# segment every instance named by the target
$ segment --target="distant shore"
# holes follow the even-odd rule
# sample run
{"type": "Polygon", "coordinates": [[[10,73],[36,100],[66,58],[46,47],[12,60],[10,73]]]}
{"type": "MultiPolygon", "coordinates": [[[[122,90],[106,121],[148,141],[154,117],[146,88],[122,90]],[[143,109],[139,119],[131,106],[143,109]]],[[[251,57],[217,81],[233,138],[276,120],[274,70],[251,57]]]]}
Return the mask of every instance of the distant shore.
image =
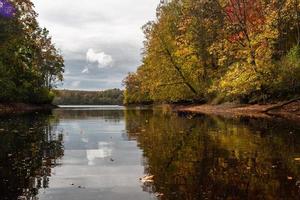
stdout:
{"type": "Polygon", "coordinates": [[[172,109],[177,112],[182,113],[188,113],[195,114],[199,113],[205,114],[216,115],[229,116],[233,117],[237,116],[260,117],[268,117],[277,116],[299,121],[300,119],[300,98],[284,102],[280,102],[276,104],[257,104],[253,105],[245,104],[239,104],[227,103],[219,105],[212,105],[208,104],[198,105],[197,104],[191,105],[172,105],[172,109]]]}
{"type": "Polygon", "coordinates": [[[50,104],[36,104],[18,103],[0,103],[0,115],[11,114],[17,114],[34,112],[41,111],[49,111],[55,108],[57,108],[57,106],[50,104]]]}

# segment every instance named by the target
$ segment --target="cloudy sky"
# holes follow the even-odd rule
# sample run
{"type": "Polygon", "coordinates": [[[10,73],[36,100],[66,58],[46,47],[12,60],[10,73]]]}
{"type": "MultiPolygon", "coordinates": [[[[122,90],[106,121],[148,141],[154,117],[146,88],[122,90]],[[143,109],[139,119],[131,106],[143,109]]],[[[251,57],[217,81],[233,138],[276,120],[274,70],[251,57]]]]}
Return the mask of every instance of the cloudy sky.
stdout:
{"type": "Polygon", "coordinates": [[[33,0],[36,10],[40,14],[38,19],[42,27],[48,28],[55,44],[62,52],[65,59],[66,70],[64,83],[59,88],[90,90],[99,90],[111,88],[120,88],[122,80],[128,72],[135,70],[140,63],[141,57],[141,49],[144,38],[141,28],[146,22],[155,18],[155,10],[160,0],[88,0],[84,1],[80,0],[33,0]]]}

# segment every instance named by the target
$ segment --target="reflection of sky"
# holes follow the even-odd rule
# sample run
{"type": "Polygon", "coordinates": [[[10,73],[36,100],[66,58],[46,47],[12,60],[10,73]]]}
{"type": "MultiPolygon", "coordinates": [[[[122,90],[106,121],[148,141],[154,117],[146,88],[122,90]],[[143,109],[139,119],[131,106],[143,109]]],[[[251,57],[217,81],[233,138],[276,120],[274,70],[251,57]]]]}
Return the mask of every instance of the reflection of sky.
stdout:
{"type": "MultiPolygon", "coordinates": [[[[140,180],[138,179],[144,175],[144,168],[142,165],[142,152],[137,147],[136,141],[129,141],[124,137],[125,131],[125,122],[123,117],[118,120],[107,120],[107,118],[111,118],[115,115],[109,112],[104,115],[88,117],[85,111],[83,119],[79,119],[77,114],[76,119],[72,119],[68,114],[68,119],[60,118],[59,129],[63,130],[64,136],[65,155],[62,160],[62,166],[54,168],[53,176],[50,179],[50,188],[42,192],[39,197],[43,200],[89,200],[102,199],[107,200],[114,199],[112,200],[154,199],[149,194],[142,191],[140,180]],[[77,188],[79,186],[84,188],[77,188]]],[[[123,116],[121,112],[119,116],[123,116]]]]}
{"type": "Polygon", "coordinates": [[[98,149],[99,142],[111,142],[115,141],[122,140],[122,133],[125,133],[125,124],[124,120],[116,121],[109,121],[102,118],[92,117],[94,118],[87,118],[83,120],[79,119],[70,120],[70,119],[66,120],[62,120],[59,127],[60,129],[64,130],[64,134],[68,137],[65,140],[65,150],[75,150],[98,149]]]}
{"type": "Polygon", "coordinates": [[[94,149],[86,150],[88,162],[88,165],[94,165],[95,163],[95,159],[107,158],[107,157],[111,156],[112,152],[112,150],[111,143],[103,142],[99,142],[98,145],[98,149],[94,149]]]}

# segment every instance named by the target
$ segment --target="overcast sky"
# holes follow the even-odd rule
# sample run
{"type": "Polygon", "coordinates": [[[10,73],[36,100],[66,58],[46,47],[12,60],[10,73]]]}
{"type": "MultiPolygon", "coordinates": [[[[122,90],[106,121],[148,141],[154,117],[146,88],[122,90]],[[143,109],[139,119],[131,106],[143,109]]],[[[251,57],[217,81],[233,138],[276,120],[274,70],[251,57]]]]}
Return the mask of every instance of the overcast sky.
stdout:
{"type": "Polygon", "coordinates": [[[64,84],[59,88],[90,90],[99,90],[111,88],[120,88],[122,80],[128,72],[134,71],[140,63],[141,57],[141,50],[144,38],[141,28],[146,22],[155,18],[155,10],[160,0],[60,0],[33,0],[36,10],[39,14],[39,21],[41,26],[45,27],[49,30],[55,44],[61,50],[65,60],[65,79],[64,84]]]}

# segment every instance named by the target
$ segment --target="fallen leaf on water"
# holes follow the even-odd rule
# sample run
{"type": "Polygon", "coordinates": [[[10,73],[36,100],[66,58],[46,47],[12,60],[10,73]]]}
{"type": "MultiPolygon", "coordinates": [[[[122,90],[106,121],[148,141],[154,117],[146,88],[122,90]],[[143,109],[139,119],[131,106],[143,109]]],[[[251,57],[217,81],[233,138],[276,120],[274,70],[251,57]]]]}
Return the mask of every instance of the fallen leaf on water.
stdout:
{"type": "Polygon", "coordinates": [[[160,197],[164,195],[163,193],[157,193],[159,192],[155,193],[155,195],[156,197],[160,197]]]}
{"type": "Polygon", "coordinates": [[[153,177],[154,179],[154,175],[148,175],[150,176],[145,176],[142,178],[140,178],[141,182],[144,183],[150,183],[154,182],[153,177]]]}

